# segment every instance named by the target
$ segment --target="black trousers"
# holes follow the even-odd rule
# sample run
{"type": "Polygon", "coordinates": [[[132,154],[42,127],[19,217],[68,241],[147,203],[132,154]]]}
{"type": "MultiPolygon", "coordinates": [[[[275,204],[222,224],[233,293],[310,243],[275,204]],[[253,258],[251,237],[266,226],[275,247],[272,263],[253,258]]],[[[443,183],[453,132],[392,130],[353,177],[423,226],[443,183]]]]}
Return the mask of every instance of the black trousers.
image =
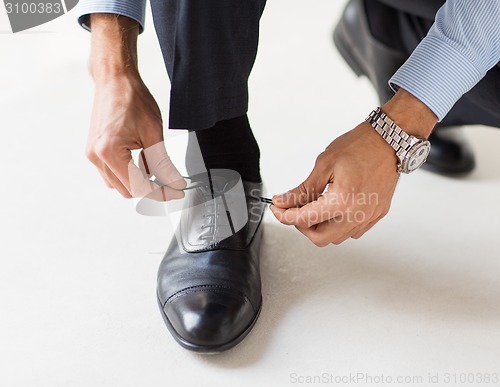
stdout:
{"type": "Polygon", "coordinates": [[[248,89],[247,82],[256,57],[259,34],[259,22],[266,0],[151,0],[154,23],[171,83],[171,94],[169,127],[176,129],[202,129],[212,127],[216,122],[244,115],[248,106],[248,89]]]}
{"type": "MultiPolygon", "coordinates": [[[[194,130],[212,127],[216,122],[244,115],[248,107],[248,79],[256,57],[259,35],[259,22],[267,0],[151,0],[151,4],[155,27],[171,84],[170,118],[169,128],[194,130]]],[[[478,85],[461,99],[443,121],[441,125],[481,124],[500,127],[500,68],[496,65],[478,85]]],[[[367,0],[390,6],[397,12],[397,17],[407,56],[411,53],[425,35],[432,24],[436,13],[445,0],[367,0]]],[[[388,23],[394,23],[392,16],[388,23]]]]}

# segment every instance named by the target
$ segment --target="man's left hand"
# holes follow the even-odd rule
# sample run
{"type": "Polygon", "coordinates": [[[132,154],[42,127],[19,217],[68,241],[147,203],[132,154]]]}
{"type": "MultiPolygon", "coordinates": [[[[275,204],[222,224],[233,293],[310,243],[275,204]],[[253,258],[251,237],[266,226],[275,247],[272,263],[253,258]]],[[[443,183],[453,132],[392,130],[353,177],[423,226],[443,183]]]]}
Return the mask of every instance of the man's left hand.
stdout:
{"type": "Polygon", "coordinates": [[[281,223],[294,226],[318,246],[325,246],[330,243],[339,244],[349,238],[358,239],[388,213],[399,175],[397,171],[397,158],[394,151],[372,127],[369,123],[365,122],[336,139],[318,157],[312,172],[304,182],[294,189],[284,194],[273,197],[272,212],[281,223]]]}

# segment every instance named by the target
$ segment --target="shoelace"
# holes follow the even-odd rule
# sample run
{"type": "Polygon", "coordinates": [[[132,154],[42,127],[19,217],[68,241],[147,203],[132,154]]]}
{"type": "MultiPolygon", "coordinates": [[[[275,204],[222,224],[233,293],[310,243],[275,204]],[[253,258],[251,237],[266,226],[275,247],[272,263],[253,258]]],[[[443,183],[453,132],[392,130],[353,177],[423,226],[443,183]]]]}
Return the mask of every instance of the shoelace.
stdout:
{"type": "MultiPolygon", "coordinates": [[[[261,196],[246,195],[246,197],[255,200],[263,202],[263,203],[272,204],[272,199],[270,198],[265,197],[261,196]]],[[[185,191],[194,189],[207,186],[207,183],[199,183],[201,184],[189,186],[185,188],[181,189],[170,187],[172,189],[181,191],[185,191]]],[[[161,186],[166,185],[157,180],[153,181],[161,186]]],[[[192,178],[187,176],[182,176],[183,178],[188,180],[192,180],[192,178]]]]}
{"type": "Polygon", "coordinates": [[[217,228],[229,226],[233,235],[235,231],[232,221],[229,206],[233,204],[232,199],[227,199],[224,194],[226,186],[220,190],[213,186],[212,187],[207,184],[201,184],[196,187],[200,189],[205,197],[204,205],[206,209],[203,218],[206,219],[206,223],[203,223],[200,227],[202,231],[199,238],[203,240],[210,240],[213,242],[217,240],[217,228]],[[219,223],[219,212],[223,210],[219,208],[220,204],[218,200],[214,199],[220,196],[229,224],[219,223]],[[207,229],[211,230],[207,234],[202,232],[207,229]]]}
{"type": "MultiPolygon", "coordinates": [[[[211,208],[207,209],[203,216],[208,221],[200,226],[201,230],[199,237],[202,240],[211,240],[212,242],[216,241],[216,232],[218,227],[230,226],[233,235],[235,231],[230,214],[229,207],[233,202],[231,199],[227,200],[224,194],[225,189],[219,190],[207,182],[202,182],[200,183],[189,186],[183,189],[179,189],[171,187],[172,189],[186,191],[196,189],[200,189],[207,200],[203,201],[205,206],[210,206],[211,208]],[[219,212],[218,205],[219,207],[218,201],[214,199],[219,196],[221,197],[229,223],[227,224],[219,224],[217,215],[219,212]],[[208,229],[212,232],[204,233],[204,229],[208,229]]],[[[246,198],[268,204],[272,204],[272,199],[261,196],[254,196],[246,193],[246,198]]],[[[193,180],[191,177],[183,176],[184,179],[193,180]]],[[[165,185],[158,181],[154,181],[160,185],[165,185]]]]}

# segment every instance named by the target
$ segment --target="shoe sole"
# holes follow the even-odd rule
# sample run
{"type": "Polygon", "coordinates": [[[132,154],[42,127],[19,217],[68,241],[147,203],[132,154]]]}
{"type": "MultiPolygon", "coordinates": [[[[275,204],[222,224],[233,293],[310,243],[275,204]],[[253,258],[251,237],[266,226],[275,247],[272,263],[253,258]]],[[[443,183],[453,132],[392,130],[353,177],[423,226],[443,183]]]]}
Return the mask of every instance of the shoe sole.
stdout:
{"type": "Polygon", "coordinates": [[[427,162],[422,165],[421,168],[422,169],[432,173],[446,177],[455,178],[460,178],[465,177],[471,174],[474,170],[476,166],[469,167],[466,169],[458,171],[454,170],[447,169],[441,166],[437,166],[434,164],[427,162]]]}
{"type": "Polygon", "coordinates": [[[194,344],[187,341],[179,335],[170,322],[164,311],[162,303],[157,295],[157,300],[160,311],[164,321],[169,331],[178,344],[179,344],[186,349],[204,355],[214,355],[229,350],[241,342],[249,333],[253,328],[259,317],[262,307],[262,297],[260,303],[259,308],[253,320],[242,333],[231,341],[222,345],[212,346],[206,346],[194,344]]]}

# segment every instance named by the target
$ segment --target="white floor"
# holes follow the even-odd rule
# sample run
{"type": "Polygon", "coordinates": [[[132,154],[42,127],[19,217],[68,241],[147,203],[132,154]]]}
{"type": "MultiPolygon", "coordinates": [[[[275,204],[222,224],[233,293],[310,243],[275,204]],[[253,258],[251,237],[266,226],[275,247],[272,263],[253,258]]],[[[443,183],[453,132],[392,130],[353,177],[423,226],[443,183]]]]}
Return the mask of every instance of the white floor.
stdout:
{"type": "MultiPolygon", "coordinates": [[[[111,386],[285,386],[314,381],[342,385],[372,385],[391,382],[396,385],[479,385],[479,378],[492,383],[500,371],[500,153],[500,131],[478,127],[465,129],[476,151],[478,168],[469,178],[457,180],[439,177],[423,171],[401,179],[390,215],[361,240],[319,250],[293,229],[279,225],[268,213],[262,257],[264,308],[255,329],[240,346],[219,356],[205,357],[182,350],[167,333],[155,301],[155,272],[173,232],[167,218],[147,218],[135,214],[132,204],[106,188],[83,153],[91,106],[93,87],[86,70],[90,36],[75,26],[74,13],[26,33],[9,34],[6,15],[0,6],[0,126],[3,146],[0,191],[0,387],[111,386]]],[[[305,179],[318,153],[335,137],[353,127],[376,105],[376,97],[366,80],[355,78],[332,47],[330,34],[344,2],[321,0],[306,3],[296,0],[271,0],[262,21],[261,48],[251,81],[250,117],[261,147],[263,172],[269,195],[287,190],[305,179]]],[[[168,84],[150,16],[145,34],[141,38],[141,67],[146,81],[167,115],[168,84]]],[[[175,158],[182,159],[182,149],[169,149],[175,158]]]]}

